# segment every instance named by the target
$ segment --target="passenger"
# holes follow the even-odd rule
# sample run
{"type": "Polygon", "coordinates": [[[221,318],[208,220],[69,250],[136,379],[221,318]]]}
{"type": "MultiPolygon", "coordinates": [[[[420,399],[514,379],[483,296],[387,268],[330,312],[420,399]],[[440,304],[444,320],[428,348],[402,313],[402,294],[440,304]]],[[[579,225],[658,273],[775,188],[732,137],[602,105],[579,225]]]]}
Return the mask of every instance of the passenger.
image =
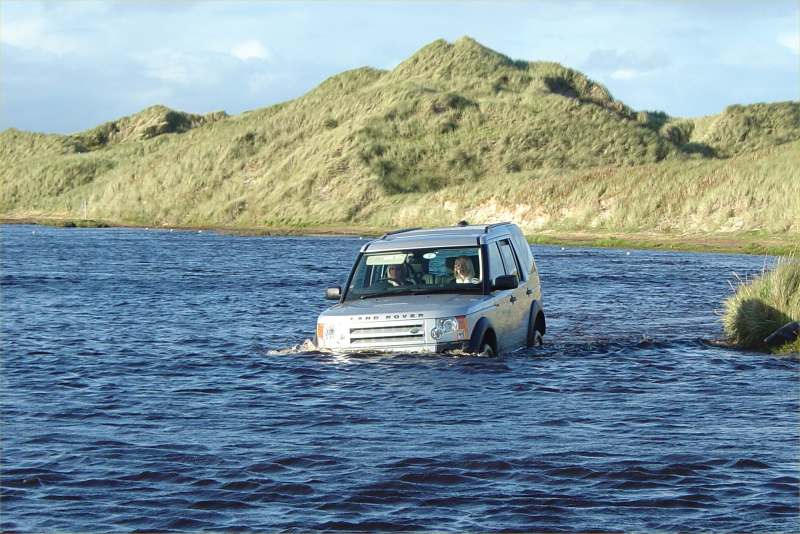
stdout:
{"type": "Polygon", "coordinates": [[[453,267],[455,276],[455,282],[459,284],[465,284],[463,283],[472,284],[478,283],[481,281],[476,277],[472,261],[467,256],[460,256],[455,259],[453,267]]]}
{"type": "Polygon", "coordinates": [[[390,286],[405,286],[413,284],[413,281],[407,276],[405,266],[401,264],[388,265],[388,276],[387,281],[390,286]]]}

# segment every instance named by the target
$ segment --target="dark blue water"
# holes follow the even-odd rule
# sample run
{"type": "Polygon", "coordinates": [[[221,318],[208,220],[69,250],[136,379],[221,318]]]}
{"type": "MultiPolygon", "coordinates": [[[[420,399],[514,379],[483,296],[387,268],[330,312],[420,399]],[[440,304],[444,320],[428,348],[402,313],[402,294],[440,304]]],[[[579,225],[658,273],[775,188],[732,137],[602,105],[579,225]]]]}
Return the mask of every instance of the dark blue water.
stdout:
{"type": "Polygon", "coordinates": [[[800,365],[797,361],[726,349],[708,342],[722,335],[716,311],[735,276],[761,271],[765,258],[534,246],[543,281],[549,329],[545,347],[495,358],[424,356],[349,356],[290,350],[311,336],[326,286],[340,283],[362,241],[351,238],[241,238],[207,233],[109,229],[58,229],[4,225],[2,237],[2,531],[318,530],[555,531],[615,530],[796,532],[800,527],[800,365]]]}

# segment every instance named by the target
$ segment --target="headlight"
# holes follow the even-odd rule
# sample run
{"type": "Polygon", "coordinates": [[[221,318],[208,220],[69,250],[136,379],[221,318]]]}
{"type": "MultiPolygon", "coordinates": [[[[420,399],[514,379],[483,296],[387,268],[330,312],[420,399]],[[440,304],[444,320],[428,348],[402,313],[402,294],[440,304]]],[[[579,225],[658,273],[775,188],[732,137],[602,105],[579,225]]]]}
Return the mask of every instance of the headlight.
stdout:
{"type": "Polygon", "coordinates": [[[334,325],[327,325],[322,322],[318,322],[316,331],[318,343],[319,342],[326,339],[332,339],[335,334],[335,329],[334,325]]]}
{"type": "Polygon", "coordinates": [[[438,318],[435,325],[430,332],[433,339],[438,340],[444,337],[455,339],[466,339],[466,334],[467,324],[465,316],[458,316],[454,317],[438,318]]]}

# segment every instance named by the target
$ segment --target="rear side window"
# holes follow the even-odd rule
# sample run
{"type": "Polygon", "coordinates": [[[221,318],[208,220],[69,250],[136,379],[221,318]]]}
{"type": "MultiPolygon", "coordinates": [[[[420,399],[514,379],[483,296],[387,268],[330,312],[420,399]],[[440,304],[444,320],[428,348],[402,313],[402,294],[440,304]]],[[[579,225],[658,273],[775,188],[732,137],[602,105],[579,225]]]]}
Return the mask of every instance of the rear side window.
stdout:
{"type": "Polygon", "coordinates": [[[490,281],[493,282],[497,277],[505,274],[505,270],[497,244],[498,243],[491,243],[487,245],[488,251],[490,281]]]}
{"type": "Polygon", "coordinates": [[[506,274],[512,275],[516,275],[518,279],[522,279],[514,252],[508,240],[499,241],[499,247],[505,268],[506,274]]]}

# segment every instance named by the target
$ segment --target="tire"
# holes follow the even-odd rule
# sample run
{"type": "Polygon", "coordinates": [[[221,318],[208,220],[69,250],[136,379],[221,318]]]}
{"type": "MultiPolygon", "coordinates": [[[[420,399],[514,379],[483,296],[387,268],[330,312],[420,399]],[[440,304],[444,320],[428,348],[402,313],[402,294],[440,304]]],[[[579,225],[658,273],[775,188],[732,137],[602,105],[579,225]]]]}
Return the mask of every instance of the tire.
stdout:
{"type": "Polygon", "coordinates": [[[534,332],[533,341],[532,345],[529,346],[533,347],[539,347],[543,345],[543,335],[539,331],[537,328],[534,332]]]}
{"type": "Polygon", "coordinates": [[[538,322],[539,314],[534,317],[534,308],[532,308],[530,314],[526,346],[529,348],[537,347],[543,345],[543,333],[540,331],[538,322]]]}

